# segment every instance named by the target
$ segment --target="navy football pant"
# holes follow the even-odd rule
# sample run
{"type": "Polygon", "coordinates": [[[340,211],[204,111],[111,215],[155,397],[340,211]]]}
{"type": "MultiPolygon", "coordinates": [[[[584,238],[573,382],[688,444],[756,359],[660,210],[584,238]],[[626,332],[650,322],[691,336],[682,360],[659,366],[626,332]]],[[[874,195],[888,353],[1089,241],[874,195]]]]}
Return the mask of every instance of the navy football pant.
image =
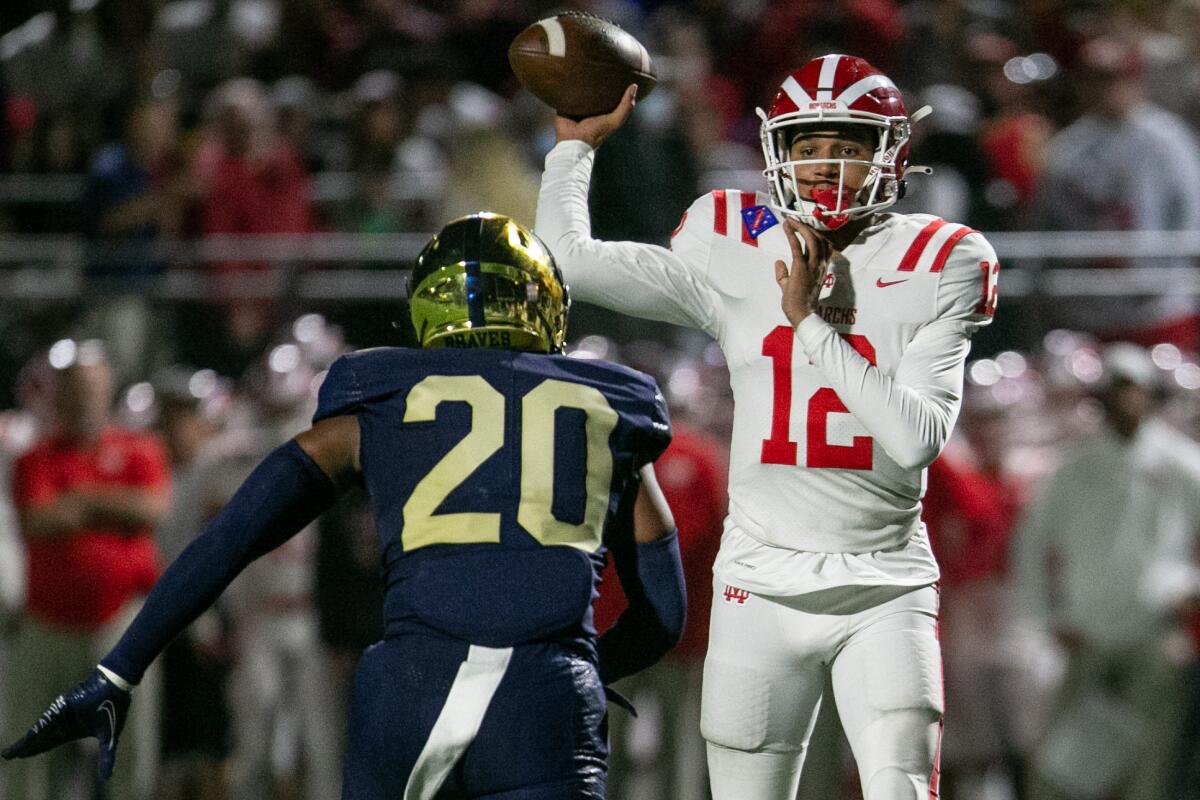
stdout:
{"type": "Polygon", "coordinates": [[[476,647],[460,641],[424,634],[404,634],[379,643],[366,650],[357,669],[351,703],[342,800],[604,800],[607,748],[604,692],[593,662],[558,645],[543,643],[500,649],[476,647]]]}

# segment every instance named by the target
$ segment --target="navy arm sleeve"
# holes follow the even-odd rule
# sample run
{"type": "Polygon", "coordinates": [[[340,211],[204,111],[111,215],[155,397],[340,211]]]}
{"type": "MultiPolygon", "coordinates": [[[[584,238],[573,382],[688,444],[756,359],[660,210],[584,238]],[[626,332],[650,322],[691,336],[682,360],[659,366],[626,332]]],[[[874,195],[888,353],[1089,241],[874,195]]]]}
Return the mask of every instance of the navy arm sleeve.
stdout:
{"type": "Polygon", "coordinates": [[[159,579],[139,614],[101,664],[129,682],[137,683],[151,662],[169,642],[206,609],[249,563],[288,540],[333,504],[338,494],[332,482],[293,439],[270,453],[244,482],[232,499],[159,579]]]}
{"type": "Polygon", "coordinates": [[[619,528],[609,545],[618,575],[629,605],[611,628],[601,635],[597,643],[599,673],[603,683],[607,684],[650,667],[679,642],[686,620],[686,590],[677,531],[651,542],[635,543],[633,536],[632,510],[641,482],[634,480],[626,491],[614,522],[619,528]]]}

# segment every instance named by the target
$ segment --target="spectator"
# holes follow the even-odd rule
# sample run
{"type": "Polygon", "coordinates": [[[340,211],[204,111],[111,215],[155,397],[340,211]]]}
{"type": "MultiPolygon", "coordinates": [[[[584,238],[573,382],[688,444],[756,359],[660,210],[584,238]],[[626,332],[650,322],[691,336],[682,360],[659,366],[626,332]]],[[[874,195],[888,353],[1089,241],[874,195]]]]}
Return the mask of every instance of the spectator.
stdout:
{"type": "MultiPolygon", "coordinates": [[[[209,99],[209,139],[202,145],[197,167],[206,192],[203,207],[203,231],[207,235],[303,234],[313,230],[310,181],[300,157],[276,129],[275,113],[262,86],[252,79],[238,78],[221,85],[209,99]]],[[[219,288],[226,296],[226,352],[216,365],[222,372],[241,372],[268,342],[277,314],[271,302],[253,301],[240,294],[236,283],[219,283],[219,288]]],[[[213,265],[219,280],[261,272],[272,268],[268,263],[227,261],[213,265]]]]}
{"type": "MultiPolygon", "coordinates": [[[[228,796],[227,759],[230,753],[230,723],[225,694],[229,665],[224,622],[217,610],[209,610],[168,646],[163,655],[162,778],[157,796],[165,800],[219,800],[228,796]]],[[[206,469],[205,450],[215,436],[229,398],[222,381],[210,370],[197,371],[179,366],[160,371],[152,381],[158,408],[156,426],[166,445],[173,471],[173,490],[170,508],[158,528],[157,535],[164,562],[172,562],[201,531],[208,517],[201,491],[206,469]]]]}
{"type": "MultiPolygon", "coordinates": [[[[1194,136],[1181,119],[1144,99],[1140,58],[1134,47],[1113,39],[1095,39],[1082,48],[1074,86],[1083,113],[1075,122],[1053,137],[1047,147],[1045,170],[1039,182],[1036,220],[1043,229],[1074,231],[1101,230],[1161,231],[1200,230],[1200,153],[1194,136]]],[[[1128,339],[1147,345],[1168,340],[1191,352],[1200,347],[1200,323],[1194,298],[1165,290],[1151,297],[1090,298],[1088,303],[1059,303],[1050,315],[1053,325],[1097,331],[1105,339],[1128,339]]],[[[1143,258],[1117,256],[1090,264],[1094,267],[1194,267],[1191,257],[1143,258]]]]}
{"type": "MultiPolygon", "coordinates": [[[[23,732],[12,724],[27,724],[64,684],[88,674],[130,621],[157,576],[158,560],[151,532],[167,508],[169,475],[163,453],[155,440],[113,427],[110,418],[114,391],[112,371],[100,342],[63,340],[50,349],[50,362],[56,369],[53,393],[53,429],[14,463],[12,490],[28,559],[26,612],[4,673],[10,714],[5,740],[13,740],[23,732]]],[[[66,747],[41,761],[7,764],[0,773],[11,800],[57,800],[68,797],[79,763],[78,751],[66,747]]],[[[152,780],[156,682],[140,687],[141,707],[131,719],[128,743],[122,743],[120,757],[135,765],[113,783],[109,797],[118,800],[144,795],[152,780]]]]}
{"type": "Polygon", "coordinates": [[[124,382],[145,373],[155,351],[167,344],[149,331],[156,315],[146,296],[149,280],[165,271],[166,262],[149,252],[152,244],[179,235],[186,205],[193,195],[182,172],[177,111],[173,100],[151,99],[138,103],[129,114],[124,142],[107,145],[92,159],[83,196],[84,231],[95,248],[84,275],[95,287],[117,293],[117,297],[104,292],[101,298],[92,302],[82,326],[107,341],[119,376],[124,382]]]}
{"type": "MultiPolygon", "coordinates": [[[[280,795],[323,800],[340,796],[337,732],[332,696],[312,598],[317,541],[315,523],[245,568],[221,600],[231,619],[235,659],[229,680],[234,751],[231,797],[241,800],[261,800],[280,795]]],[[[304,429],[313,410],[312,382],[314,374],[297,344],[287,343],[273,348],[243,376],[243,389],[252,406],[242,426],[233,426],[215,443],[201,479],[202,501],[211,515],[225,505],[262,457],[304,429]]]]}
{"type": "Polygon", "coordinates": [[[1029,798],[1106,797],[1145,800],[1170,797],[1184,713],[1184,675],[1178,645],[1185,641],[1178,611],[1183,601],[1195,588],[1195,570],[1191,562],[1200,525],[1200,446],[1152,418],[1159,372],[1144,349],[1121,342],[1104,352],[1105,381],[1101,393],[1105,424],[1103,431],[1070,450],[1034,501],[1016,536],[1018,592],[1031,619],[1052,633],[1066,653],[1067,670],[1048,728],[1034,753],[1029,798]]]}

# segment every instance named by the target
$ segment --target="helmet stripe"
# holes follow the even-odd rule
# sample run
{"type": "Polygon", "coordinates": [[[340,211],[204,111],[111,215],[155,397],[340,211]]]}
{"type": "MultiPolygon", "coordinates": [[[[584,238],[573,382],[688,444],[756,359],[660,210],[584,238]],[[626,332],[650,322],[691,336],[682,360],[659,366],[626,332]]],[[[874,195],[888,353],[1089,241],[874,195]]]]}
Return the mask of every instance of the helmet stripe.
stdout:
{"type": "Polygon", "coordinates": [[[875,74],[862,79],[849,86],[838,96],[837,100],[848,107],[863,96],[874,89],[883,88],[897,89],[895,84],[883,74],[875,74]]]}
{"type": "Polygon", "coordinates": [[[812,99],[803,88],[796,80],[794,76],[789,75],[782,84],[781,88],[793,102],[798,109],[807,107],[807,104],[811,103],[812,99]]]}
{"type": "Polygon", "coordinates": [[[483,221],[481,217],[465,225],[465,237],[464,250],[466,277],[465,281],[467,298],[468,315],[471,327],[480,327],[486,324],[483,280],[480,259],[480,243],[483,221]]]}
{"type": "Polygon", "coordinates": [[[818,80],[817,93],[817,100],[832,100],[836,74],[839,63],[843,56],[834,54],[825,56],[822,61],[821,69],[818,80]]]}

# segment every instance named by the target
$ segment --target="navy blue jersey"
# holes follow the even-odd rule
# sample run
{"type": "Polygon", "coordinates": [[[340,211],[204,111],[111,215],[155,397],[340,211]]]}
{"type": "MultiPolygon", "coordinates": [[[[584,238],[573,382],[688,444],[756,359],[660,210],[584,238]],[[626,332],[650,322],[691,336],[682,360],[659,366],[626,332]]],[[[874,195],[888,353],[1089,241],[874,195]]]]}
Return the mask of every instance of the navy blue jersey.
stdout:
{"type": "Polygon", "coordinates": [[[356,415],[360,426],[362,467],[378,527],[387,593],[385,611],[388,636],[411,630],[431,630],[490,648],[541,640],[586,639],[591,635],[591,603],[603,552],[604,531],[640,467],[654,460],[669,444],[670,430],[665,404],[652,378],[606,362],[497,350],[379,348],[350,354],[334,363],[322,387],[315,422],[338,415],[356,415]]]}

